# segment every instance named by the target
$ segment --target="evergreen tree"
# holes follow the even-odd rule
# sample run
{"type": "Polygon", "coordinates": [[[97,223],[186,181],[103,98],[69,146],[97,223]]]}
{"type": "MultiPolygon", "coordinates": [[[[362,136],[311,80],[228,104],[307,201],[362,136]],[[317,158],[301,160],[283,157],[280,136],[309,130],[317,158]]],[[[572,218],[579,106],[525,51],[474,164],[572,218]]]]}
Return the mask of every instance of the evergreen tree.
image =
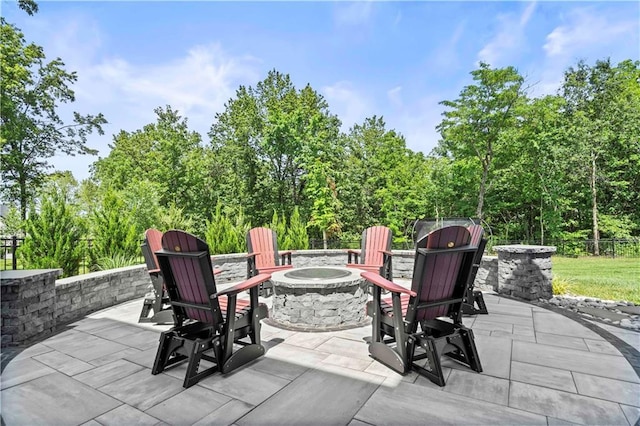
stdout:
{"type": "Polygon", "coordinates": [[[141,230],[136,229],[132,218],[127,213],[123,199],[114,191],[109,190],[105,195],[100,206],[93,212],[91,217],[93,237],[91,251],[91,261],[94,268],[106,258],[122,258],[121,266],[135,263],[140,252],[141,230]]]}
{"type": "Polygon", "coordinates": [[[84,231],[75,208],[66,202],[66,195],[58,191],[43,197],[39,211],[32,205],[29,216],[25,223],[26,236],[24,242],[18,250],[18,255],[24,263],[25,268],[41,269],[58,268],[62,269],[64,277],[76,275],[82,260],[84,244],[81,239],[84,231]]]}

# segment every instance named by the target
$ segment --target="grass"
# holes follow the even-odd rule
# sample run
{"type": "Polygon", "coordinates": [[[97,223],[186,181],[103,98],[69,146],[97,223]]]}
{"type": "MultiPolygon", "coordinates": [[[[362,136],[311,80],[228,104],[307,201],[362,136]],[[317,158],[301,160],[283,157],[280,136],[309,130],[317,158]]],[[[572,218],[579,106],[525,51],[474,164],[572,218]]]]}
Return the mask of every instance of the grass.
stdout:
{"type": "Polygon", "coordinates": [[[624,300],[640,304],[640,258],[605,258],[587,257],[571,258],[555,256],[552,259],[552,271],[554,278],[554,291],[577,295],[617,301],[624,300]]]}

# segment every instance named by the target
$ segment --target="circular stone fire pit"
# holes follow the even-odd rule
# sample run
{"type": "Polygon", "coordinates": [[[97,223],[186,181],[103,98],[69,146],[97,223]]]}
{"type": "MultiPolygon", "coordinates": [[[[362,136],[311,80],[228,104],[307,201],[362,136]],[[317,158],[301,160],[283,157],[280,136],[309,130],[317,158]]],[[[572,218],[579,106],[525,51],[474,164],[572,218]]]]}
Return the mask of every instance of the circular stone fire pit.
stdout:
{"type": "Polygon", "coordinates": [[[268,322],[273,325],[288,329],[304,331],[330,331],[358,327],[368,323],[365,311],[365,307],[367,300],[367,283],[360,277],[361,269],[341,267],[309,267],[285,270],[273,273],[271,279],[274,291],[272,309],[268,322]]]}

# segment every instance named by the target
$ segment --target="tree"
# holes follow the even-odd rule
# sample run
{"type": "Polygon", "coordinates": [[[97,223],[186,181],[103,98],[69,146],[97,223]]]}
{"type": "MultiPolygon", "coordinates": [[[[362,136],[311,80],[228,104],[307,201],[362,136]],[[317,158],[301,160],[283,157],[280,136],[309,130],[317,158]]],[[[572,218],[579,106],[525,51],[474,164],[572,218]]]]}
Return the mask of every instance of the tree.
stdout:
{"type": "Polygon", "coordinates": [[[254,88],[241,86],[236,93],[236,97],[228,102],[224,111],[217,115],[209,133],[214,154],[218,159],[224,177],[221,181],[222,197],[226,202],[244,206],[253,223],[268,223],[273,211],[289,216],[294,206],[301,206],[301,216],[307,218],[312,201],[305,192],[305,176],[308,171],[305,165],[310,164],[316,156],[326,162],[339,151],[338,138],[340,123],[336,116],[330,114],[326,101],[308,85],[300,91],[296,90],[289,77],[274,70],[254,88]]]}
{"type": "Polygon", "coordinates": [[[338,184],[338,198],[345,207],[341,214],[345,229],[352,233],[351,238],[360,239],[360,232],[371,225],[384,225],[390,227],[399,242],[405,237],[409,226],[416,218],[423,217],[426,212],[427,204],[426,191],[429,187],[429,174],[426,168],[427,162],[424,156],[407,149],[404,137],[393,130],[387,130],[383,117],[374,116],[364,120],[362,124],[355,124],[345,138],[346,151],[345,164],[340,167],[344,170],[338,184]]]}
{"type": "Polygon", "coordinates": [[[471,72],[475,84],[467,86],[460,92],[459,98],[453,101],[445,100],[440,103],[451,109],[443,113],[444,119],[437,127],[442,137],[437,148],[438,155],[450,155],[456,160],[464,158],[476,158],[482,166],[478,192],[478,201],[475,215],[479,218],[483,217],[485,196],[490,183],[492,162],[498,151],[508,145],[509,141],[504,133],[517,125],[516,106],[526,98],[523,86],[524,80],[514,67],[491,69],[488,64],[481,62],[479,68],[471,72]]]}
{"type": "MultiPolygon", "coordinates": [[[[599,255],[600,222],[598,217],[607,209],[611,217],[630,214],[637,219],[638,192],[640,181],[638,169],[640,165],[640,108],[640,90],[637,85],[640,80],[640,62],[624,61],[613,67],[608,59],[589,66],[582,61],[567,70],[561,92],[566,101],[565,114],[569,125],[567,131],[574,163],[574,176],[581,182],[587,182],[588,194],[591,213],[591,229],[594,241],[594,255],[599,255]]],[[[608,217],[606,222],[611,223],[608,217]]]]}
{"type": "Polygon", "coordinates": [[[142,230],[137,229],[130,215],[126,213],[125,203],[121,195],[115,191],[110,190],[105,193],[100,206],[91,214],[91,225],[92,245],[90,252],[91,256],[92,267],[96,267],[106,258],[121,258],[124,264],[133,264],[140,251],[142,230]]]}
{"type": "Polygon", "coordinates": [[[53,190],[51,194],[45,194],[37,211],[33,206],[29,216],[25,223],[25,240],[19,249],[18,254],[23,260],[26,268],[38,269],[43,268],[62,268],[64,277],[77,275],[83,256],[84,245],[81,239],[85,230],[77,215],[77,209],[66,201],[68,196],[63,190],[53,190]]]}
{"type": "Polygon", "coordinates": [[[218,165],[210,150],[201,146],[201,136],[196,132],[189,130],[187,120],[168,105],[154,109],[157,116],[156,122],[145,125],[140,129],[133,132],[120,131],[113,139],[108,156],[95,162],[92,167],[92,177],[103,190],[112,188],[122,192],[129,203],[146,211],[146,217],[153,220],[152,226],[159,226],[157,218],[169,209],[178,209],[183,212],[186,221],[192,223],[195,231],[204,232],[204,222],[212,216],[212,207],[220,195],[218,165]],[[146,206],[140,203],[147,199],[146,206]]]}
{"type": "MultiPolygon", "coordinates": [[[[1,115],[0,139],[2,152],[1,173],[4,183],[1,189],[2,194],[8,201],[15,201],[19,204],[22,218],[26,217],[27,206],[39,189],[50,166],[46,160],[58,153],[73,155],[97,154],[87,146],[87,135],[94,131],[103,134],[102,124],[107,123],[102,114],[83,116],[74,111],[72,123],[67,123],[57,114],[58,104],[72,102],[76,99],[71,86],[77,79],[76,72],[66,72],[61,58],[46,63],[42,47],[27,43],[19,29],[0,18],[1,34],[0,64],[2,77],[0,81],[1,115]]],[[[32,13],[38,9],[36,4],[27,0],[20,3],[21,7],[32,13]]]]}

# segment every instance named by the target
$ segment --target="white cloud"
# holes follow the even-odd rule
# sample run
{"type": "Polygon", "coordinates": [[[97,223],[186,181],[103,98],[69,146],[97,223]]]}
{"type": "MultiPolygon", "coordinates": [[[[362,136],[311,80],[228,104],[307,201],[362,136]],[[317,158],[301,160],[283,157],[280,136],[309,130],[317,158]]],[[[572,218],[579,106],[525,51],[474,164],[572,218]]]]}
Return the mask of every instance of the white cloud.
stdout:
{"type": "Polygon", "coordinates": [[[387,96],[391,105],[397,108],[401,108],[403,104],[401,94],[402,89],[401,85],[387,91],[387,96]]]}
{"type": "Polygon", "coordinates": [[[587,48],[592,49],[596,46],[610,45],[621,38],[638,32],[638,23],[637,19],[618,20],[589,8],[585,9],[576,9],[570,12],[566,23],[555,28],[546,38],[547,42],[544,46],[547,55],[552,57],[572,55],[576,52],[587,48]]]}
{"type": "Polygon", "coordinates": [[[466,25],[466,19],[457,24],[449,39],[435,46],[431,55],[430,64],[430,73],[448,73],[453,68],[458,67],[459,55],[458,43],[461,39],[464,33],[466,25]]]}
{"type": "Polygon", "coordinates": [[[548,33],[543,49],[547,56],[538,64],[539,74],[539,79],[531,94],[537,96],[555,94],[562,83],[565,71],[582,59],[593,65],[596,60],[611,57],[614,62],[626,58],[637,59],[640,55],[638,48],[640,22],[624,12],[616,9],[600,9],[593,7],[579,7],[568,11],[561,16],[562,23],[548,33]],[[630,56],[629,52],[637,52],[630,56]]]}
{"type": "Polygon", "coordinates": [[[442,120],[441,114],[445,107],[438,104],[442,98],[441,94],[433,94],[416,100],[410,104],[405,105],[405,107],[385,117],[388,129],[394,129],[405,136],[407,147],[415,151],[420,151],[426,154],[430,153],[432,149],[436,147],[439,139],[439,135],[435,128],[442,120]]]}
{"type": "Polygon", "coordinates": [[[369,23],[373,9],[373,1],[355,1],[353,2],[343,2],[345,3],[337,2],[334,11],[334,22],[339,26],[356,26],[369,23]]]}
{"type": "Polygon", "coordinates": [[[536,8],[536,3],[533,2],[528,4],[519,17],[512,14],[502,14],[497,17],[499,29],[493,39],[484,46],[478,54],[478,61],[482,61],[494,66],[498,66],[501,62],[509,60],[509,55],[519,50],[525,41],[525,29],[536,8]]]}
{"type": "Polygon", "coordinates": [[[346,132],[355,124],[361,124],[365,118],[373,115],[375,108],[371,100],[357,91],[349,81],[341,81],[329,86],[322,87],[321,91],[328,102],[331,112],[339,117],[342,121],[342,131],[346,132]]]}
{"type": "MultiPolygon", "coordinates": [[[[65,63],[65,69],[78,72],[78,81],[72,86],[77,98],[73,104],[61,106],[60,110],[62,117],[70,117],[73,110],[87,115],[102,112],[109,123],[104,128],[106,135],[90,135],[87,142],[90,147],[98,150],[101,158],[109,154],[108,143],[119,130],[134,131],[155,120],[154,109],[160,106],[170,105],[184,117],[189,117],[189,128],[199,132],[204,140],[216,113],[224,110],[224,103],[232,97],[240,84],[254,84],[259,78],[258,61],[253,57],[229,55],[219,43],[195,45],[181,54],[174,54],[173,58],[152,64],[133,63],[120,57],[106,57],[103,52],[107,42],[89,16],[75,16],[66,20],[64,26],[57,22],[35,21],[40,39],[35,42],[43,46],[48,57],[62,57],[65,63]]],[[[97,157],[77,157],[57,156],[50,161],[56,169],[71,170],[79,180],[88,177],[88,167],[97,157]]]]}

